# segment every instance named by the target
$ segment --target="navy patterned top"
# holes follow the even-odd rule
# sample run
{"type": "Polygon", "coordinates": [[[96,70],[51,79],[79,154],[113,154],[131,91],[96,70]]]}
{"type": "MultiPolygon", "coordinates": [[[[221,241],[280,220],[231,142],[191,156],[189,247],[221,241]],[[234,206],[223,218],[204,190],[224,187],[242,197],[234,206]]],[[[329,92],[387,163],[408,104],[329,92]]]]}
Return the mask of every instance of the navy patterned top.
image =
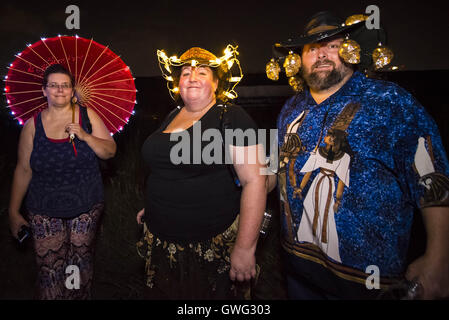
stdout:
{"type": "MultiPolygon", "coordinates": [[[[97,203],[103,202],[103,186],[97,158],[92,149],[84,142],[75,137],[75,144],[77,152],[76,157],[73,147],[68,138],[55,140],[47,137],[42,124],[41,113],[34,117],[35,125],[35,135],[33,143],[33,149],[30,159],[30,165],[32,169],[32,176],[26,199],[26,205],[31,214],[43,214],[51,217],[66,218],[72,218],[88,211],[97,203]]],[[[87,127],[88,120],[87,111],[84,107],[80,107],[80,124],[85,131],[90,133],[87,127]]]]}
{"type": "Polygon", "coordinates": [[[401,277],[406,268],[405,264],[414,209],[432,205],[425,197],[425,191],[433,188],[431,181],[437,176],[446,181],[449,174],[449,165],[436,124],[422,106],[406,91],[394,83],[367,78],[357,72],[335,93],[317,106],[308,89],[288,100],[284,106],[278,119],[280,160],[279,185],[281,195],[283,246],[289,254],[293,268],[317,283],[341,291],[341,283],[329,280],[333,278],[364,285],[373,265],[380,271],[380,285],[387,287],[401,277]]]}

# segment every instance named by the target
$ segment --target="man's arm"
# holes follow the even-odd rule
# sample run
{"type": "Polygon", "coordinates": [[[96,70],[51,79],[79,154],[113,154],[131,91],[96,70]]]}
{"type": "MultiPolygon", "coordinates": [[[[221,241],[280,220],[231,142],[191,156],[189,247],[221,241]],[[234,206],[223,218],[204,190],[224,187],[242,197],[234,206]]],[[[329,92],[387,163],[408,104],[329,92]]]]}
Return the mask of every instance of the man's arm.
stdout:
{"type": "Polygon", "coordinates": [[[423,256],[414,261],[408,268],[406,275],[407,280],[416,280],[422,285],[423,291],[419,298],[426,299],[433,299],[449,297],[449,207],[428,207],[421,210],[427,235],[427,243],[426,250],[423,256]]]}

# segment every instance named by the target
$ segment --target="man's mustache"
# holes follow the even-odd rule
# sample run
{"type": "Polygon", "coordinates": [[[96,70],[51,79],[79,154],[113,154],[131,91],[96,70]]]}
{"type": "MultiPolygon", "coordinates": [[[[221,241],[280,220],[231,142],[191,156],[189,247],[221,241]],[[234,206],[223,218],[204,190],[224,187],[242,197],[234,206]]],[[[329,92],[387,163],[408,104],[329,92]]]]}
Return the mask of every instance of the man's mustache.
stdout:
{"type": "Polygon", "coordinates": [[[318,61],[312,65],[312,70],[322,65],[326,65],[327,64],[332,65],[335,69],[335,63],[333,61],[329,60],[325,59],[327,60],[318,61]]]}

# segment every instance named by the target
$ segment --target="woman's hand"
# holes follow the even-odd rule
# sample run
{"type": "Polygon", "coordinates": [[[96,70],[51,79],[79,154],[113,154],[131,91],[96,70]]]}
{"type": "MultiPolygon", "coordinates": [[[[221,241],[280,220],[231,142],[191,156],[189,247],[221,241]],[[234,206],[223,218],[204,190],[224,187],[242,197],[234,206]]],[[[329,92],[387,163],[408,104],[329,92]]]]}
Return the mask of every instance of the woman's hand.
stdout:
{"type": "Polygon", "coordinates": [[[66,126],[65,131],[70,134],[68,135],[75,134],[78,138],[79,140],[84,141],[89,134],[86,132],[84,130],[78,123],[70,123],[66,126]]]}
{"type": "Polygon", "coordinates": [[[86,142],[87,144],[94,152],[100,159],[105,160],[112,158],[116,152],[116,144],[110,133],[99,116],[92,110],[88,107],[87,112],[92,126],[92,130],[91,134],[87,133],[78,123],[70,123],[66,125],[65,129],[69,134],[73,134],[77,136],[79,140],[86,142]]]}
{"type": "Polygon", "coordinates": [[[136,219],[138,224],[143,224],[144,222],[143,223],[143,218],[145,214],[145,208],[141,209],[137,214],[136,219]]]}
{"type": "Polygon", "coordinates": [[[254,251],[255,250],[242,248],[235,246],[234,247],[231,254],[231,268],[229,274],[232,281],[236,280],[241,282],[250,280],[256,277],[256,261],[254,251]]]}
{"type": "Polygon", "coordinates": [[[25,225],[29,227],[29,223],[25,220],[21,214],[19,213],[11,214],[10,212],[9,218],[10,230],[14,238],[18,239],[18,233],[20,229],[23,225],[25,225]]]}

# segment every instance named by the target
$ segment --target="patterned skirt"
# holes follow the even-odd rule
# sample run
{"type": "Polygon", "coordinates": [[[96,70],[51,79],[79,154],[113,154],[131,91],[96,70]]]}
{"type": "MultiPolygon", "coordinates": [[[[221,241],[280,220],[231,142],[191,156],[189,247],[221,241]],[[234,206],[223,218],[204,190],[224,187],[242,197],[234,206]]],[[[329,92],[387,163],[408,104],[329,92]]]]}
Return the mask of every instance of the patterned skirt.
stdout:
{"type": "Polygon", "coordinates": [[[136,245],[139,256],[145,260],[145,268],[146,286],[145,299],[193,299],[197,300],[224,299],[239,299],[243,297],[241,285],[236,285],[229,279],[230,261],[230,255],[237,236],[239,216],[234,222],[222,233],[208,240],[183,244],[164,241],[152,234],[145,224],[143,237],[136,245]]]}

